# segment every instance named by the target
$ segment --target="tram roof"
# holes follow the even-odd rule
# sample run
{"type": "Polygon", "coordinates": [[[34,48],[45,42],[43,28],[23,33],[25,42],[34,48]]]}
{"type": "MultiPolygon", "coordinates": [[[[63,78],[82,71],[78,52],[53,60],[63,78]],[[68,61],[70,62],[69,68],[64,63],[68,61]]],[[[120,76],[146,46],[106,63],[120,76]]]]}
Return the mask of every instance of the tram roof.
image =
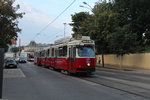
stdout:
{"type": "Polygon", "coordinates": [[[68,45],[66,46],[73,45],[81,45],[81,43],[86,44],[86,43],[85,43],[81,42],[85,40],[88,41],[92,41],[92,43],[87,43],[88,44],[94,45],[94,41],[89,38],[91,37],[87,36],[81,36],[83,37],[70,38],[66,37],[68,38],[62,38],[56,41],[55,41],[54,45],[52,45],[48,47],[42,48],[44,49],[37,50],[37,52],[45,50],[52,48],[57,48],[58,47],[68,45]]]}

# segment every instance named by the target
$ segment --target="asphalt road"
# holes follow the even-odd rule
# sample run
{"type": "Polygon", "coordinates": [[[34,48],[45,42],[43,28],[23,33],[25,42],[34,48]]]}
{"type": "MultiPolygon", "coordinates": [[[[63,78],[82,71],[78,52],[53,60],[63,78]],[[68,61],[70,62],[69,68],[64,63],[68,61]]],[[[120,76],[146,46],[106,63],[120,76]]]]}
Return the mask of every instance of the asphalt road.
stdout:
{"type": "Polygon", "coordinates": [[[39,67],[31,63],[28,63],[24,64],[19,64],[19,68],[15,69],[5,69],[4,72],[3,96],[3,99],[10,100],[149,100],[150,86],[149,87],[150,80],[148,76],[140,75],[136,75],[131,73],[125,72],[112,71],[104,70],[97,70],[97,71],[94,75],[90,76],[69,76],[43,67],[39,67]]]}

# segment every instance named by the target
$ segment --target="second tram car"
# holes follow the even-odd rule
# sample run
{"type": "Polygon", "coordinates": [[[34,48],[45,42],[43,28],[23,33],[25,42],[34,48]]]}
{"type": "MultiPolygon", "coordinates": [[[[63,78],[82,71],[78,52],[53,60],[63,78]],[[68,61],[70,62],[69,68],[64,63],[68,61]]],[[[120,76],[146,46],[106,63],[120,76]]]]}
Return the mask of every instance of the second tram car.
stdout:
{"type": "Polygon", "coordinates": [[[55,69],[68,71],[66,72],[71,73],[88,73],[95,72],[95,67],[96,61],[94,49],[95,45],[94,41],[90,39],[91,38],[87,36],[83,36],[80,38],[74,38],[70,39],[63,41],[65,40],[60,40],[56,41],[54,45],[51,46],[35,52],[35,59],[34,63],[38,65],[41,65],[49,67],[53,67],[55,69]]]}

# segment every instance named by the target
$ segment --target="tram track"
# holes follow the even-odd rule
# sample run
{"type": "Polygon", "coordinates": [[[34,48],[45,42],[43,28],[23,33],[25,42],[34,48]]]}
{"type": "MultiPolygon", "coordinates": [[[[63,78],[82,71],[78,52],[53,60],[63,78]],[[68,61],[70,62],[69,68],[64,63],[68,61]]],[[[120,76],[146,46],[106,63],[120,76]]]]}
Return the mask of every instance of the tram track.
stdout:
{"type": "Polygon", "coordinates": [[[145,83],[150,84],[150,77],[149,79],[150,75],[136,74],[137,73],[127,72],[113,71],[98,70],[97,70],[96,74],[100,75],[98,76],[104,75],[102,76],[113,77],[117,77],[117,79],[120,79],[132,81],[141,82],[145,83]]]}
{"type": "MultiPolygon", "coordinates": [[[[74,75],[70,77],[75,78],[76,78],[82,82],[86,83],[90,85],[96,86],[99,85],[103,86],[117,90],[124,92],[128,94],[129,94],[140,97],[145,98],[142,100],[150,100],[150,94],[149,96],[150,90],[150,89],[142,88],[143,87],[133,86],[133,85],[120,82],[113,81],[105,77],[101,76],[98,74],[94,75],[88,76],[78,76],[74,75]]],[[[67,75],[69,74],[65,73],[60,72],[63,74],[69,76],[67,75]]]]}
{"type": "Polygon", "coordinates": [[[140,97],[145,98],[143,99],[145,100],[145,99],[150,100],[150,95],[149,94],[150,90],[148,90],[138,87],[130,85],[117,82],[110,80],[100,77],[99,77],[95,75],[96,76],[92,76],[88,78],[89,77],[81,77],[83,78],[79,77],[79,78],[85,80],[86,81],[93,82],[93,84],[97,84],[110,88],[118,90],[126,93],[134,95],[140,97]]]}
{"type": "Polygon", "coordinates": [[[68,76],[68,75],[67,73],[63,73],[61,72],[62,74],[67,75],[68,77],[71,77],[80,81],[86,83],[90,85],[96,86],[99,85],[110,88],[121,91],[125,93],[139,97],[142,97],[143,99],[144,100],[150,100],[150,94],[149,96],[150,90],[150,89],[148,89],[140,87],[134,86],[131,84],[126,84],[124,83],[111,80],[108,78],[106,78],[106,77],[99,74],[92,75],[87,77],[88,76],[75,76],[77,75],[73,76],[75,75],[72,76],[68,76]]]}

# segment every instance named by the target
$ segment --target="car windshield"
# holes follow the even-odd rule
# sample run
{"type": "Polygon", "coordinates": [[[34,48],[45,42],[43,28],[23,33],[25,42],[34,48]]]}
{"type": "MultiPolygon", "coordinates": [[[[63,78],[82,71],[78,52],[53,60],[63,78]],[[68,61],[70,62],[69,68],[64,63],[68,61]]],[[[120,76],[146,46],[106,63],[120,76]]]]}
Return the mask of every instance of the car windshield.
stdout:
{"type": "Polygon", "coordinates": [[[11,63],[15,63],[15,61],[13,60],[9,60],[6,62],[11,63]]]}
{"type": "Polygon", "coordinates": [[[24,58],[20,58],[20,60],[26,60],[24,58]]]}
{"type": "Polygon", "coordinates": [[[78,55],[81,57],[95,57],[95,55],[94,50],[92,46],[83,46],[85,47],[81,46],[78,48],[78,55]]]}

